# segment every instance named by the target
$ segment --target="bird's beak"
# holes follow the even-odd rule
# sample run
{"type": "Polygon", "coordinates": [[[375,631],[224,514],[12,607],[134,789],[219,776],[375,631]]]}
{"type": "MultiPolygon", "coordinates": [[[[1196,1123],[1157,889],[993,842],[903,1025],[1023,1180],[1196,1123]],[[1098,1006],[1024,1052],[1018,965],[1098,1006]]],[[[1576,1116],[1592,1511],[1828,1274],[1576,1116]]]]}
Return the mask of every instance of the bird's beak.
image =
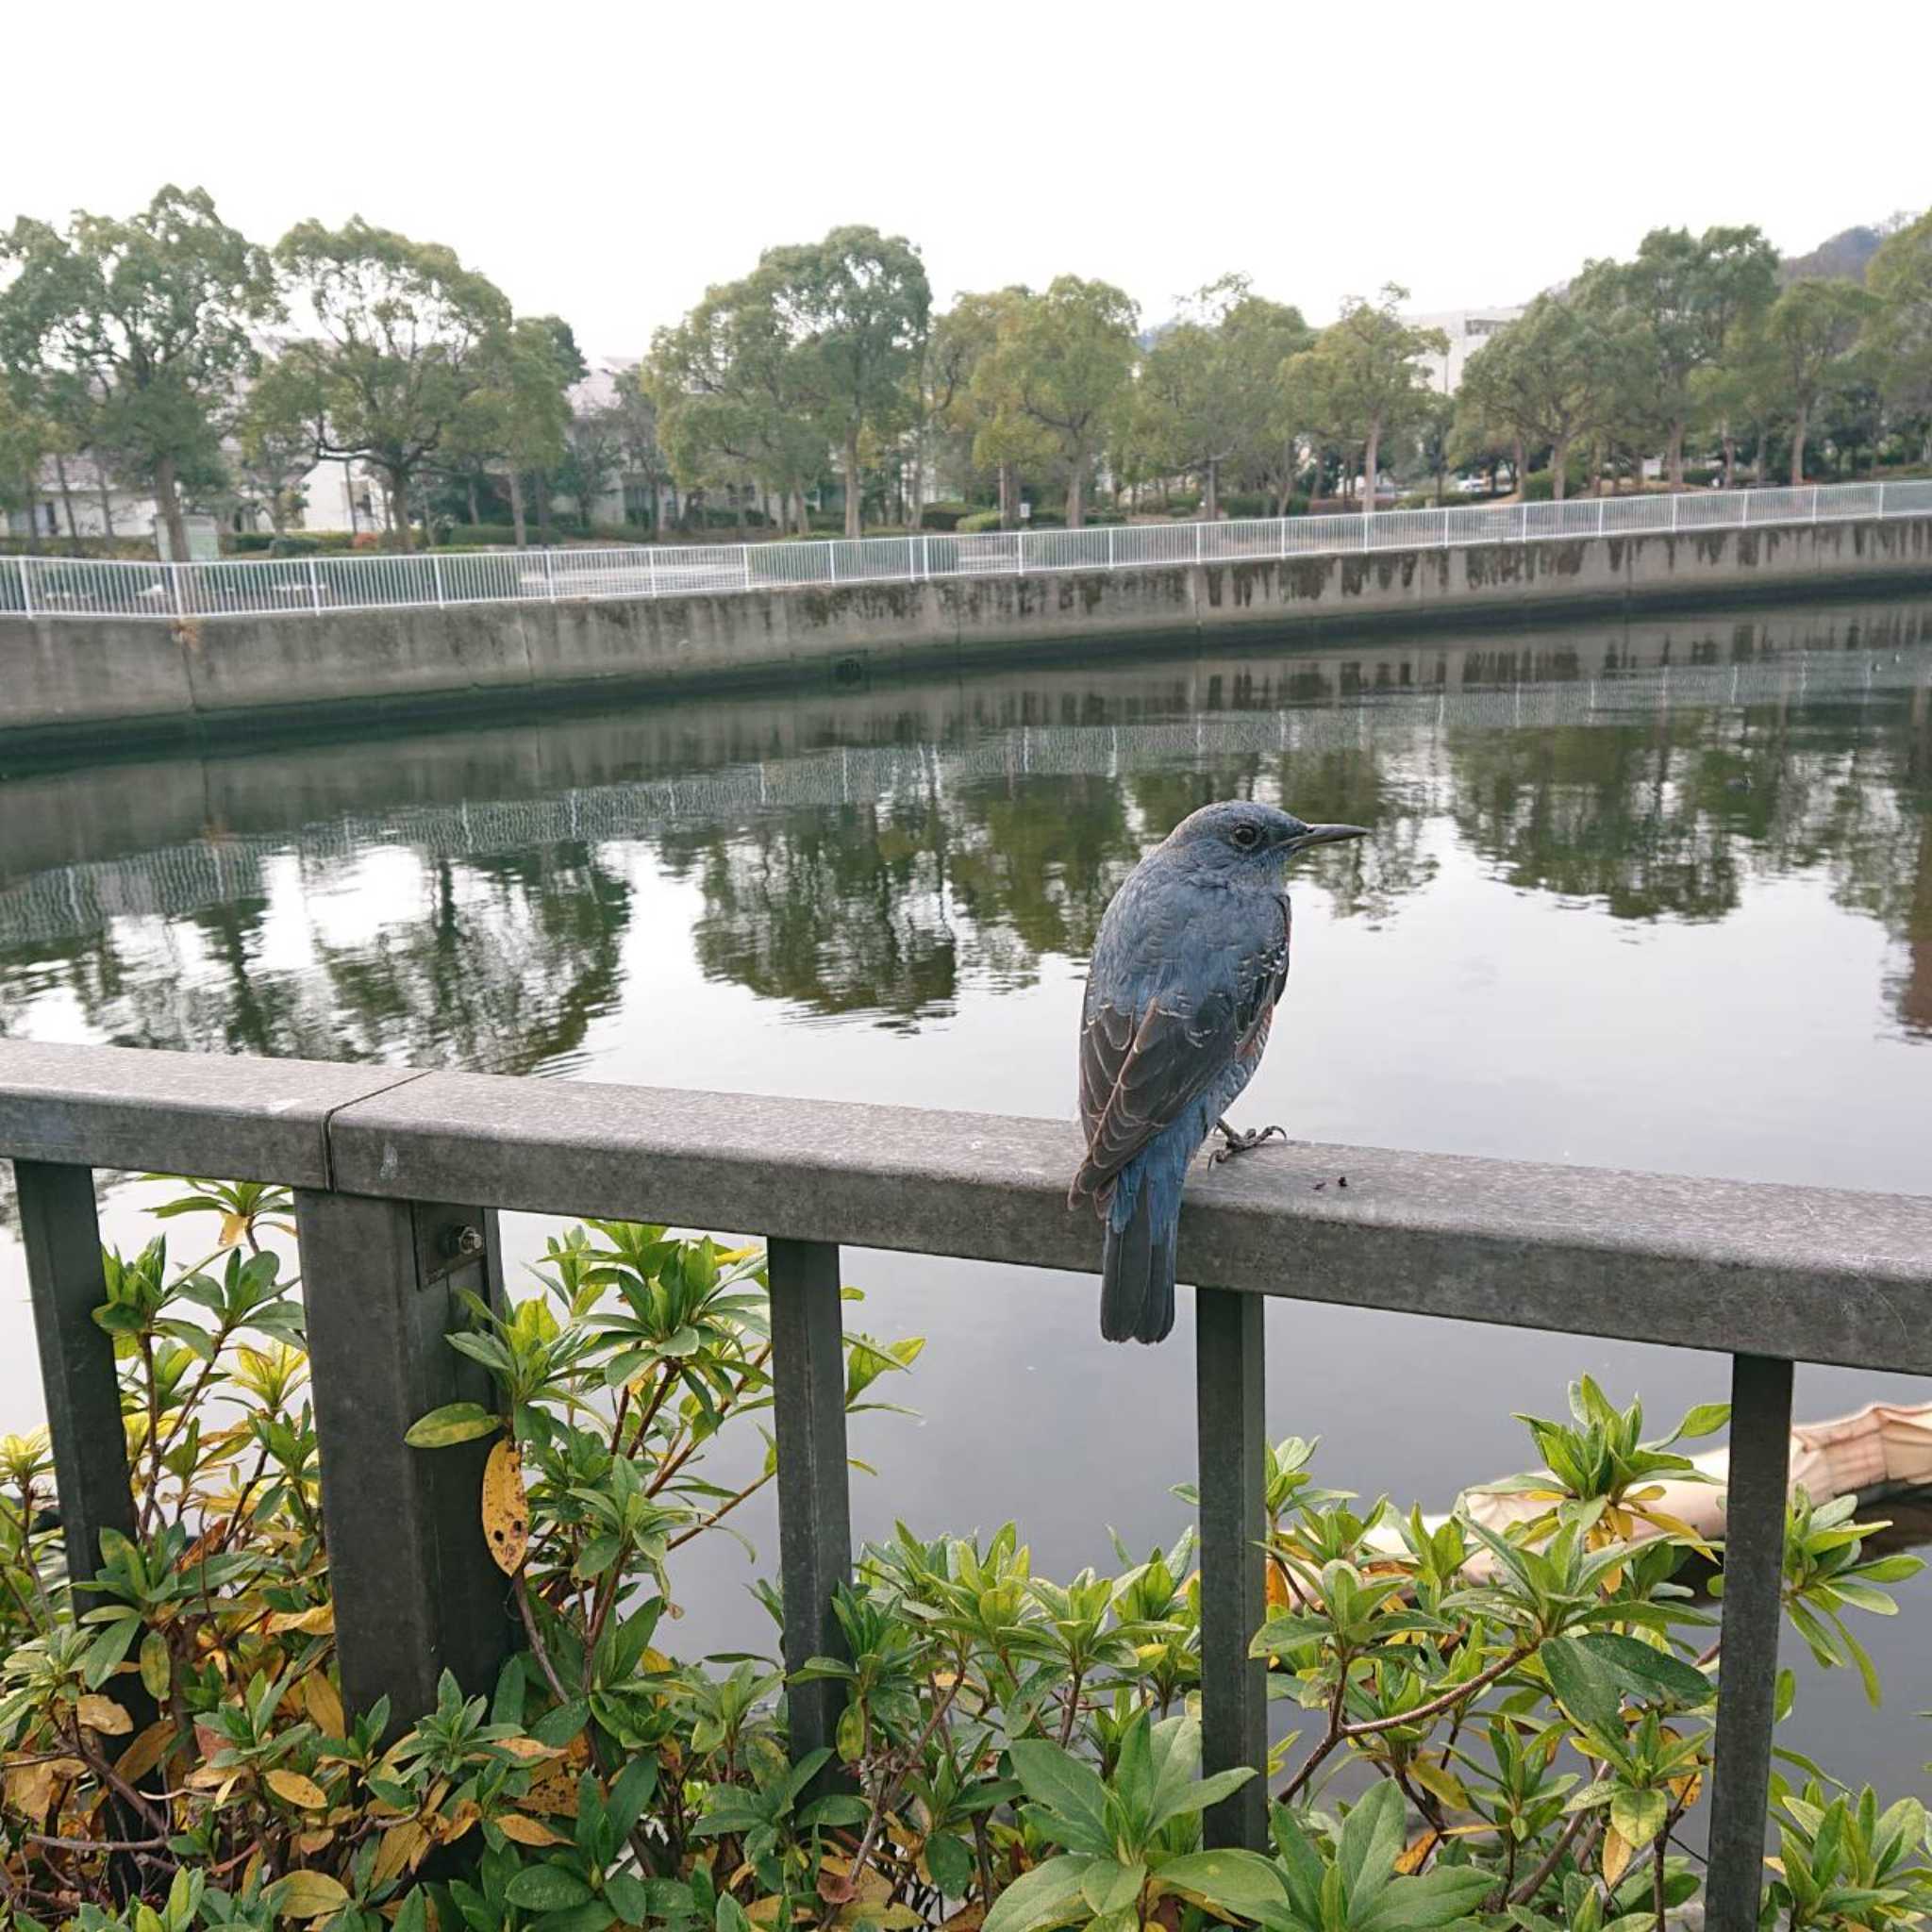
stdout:
{"type": "Polygon", "coordinates": [[[1369,836],[1369,828],[1347,824],[1333,824],[1309,826],[1302,833],[1287,841],[1287,851],[1291,856],[1311,847],[1361,838],[1369,836]]]}

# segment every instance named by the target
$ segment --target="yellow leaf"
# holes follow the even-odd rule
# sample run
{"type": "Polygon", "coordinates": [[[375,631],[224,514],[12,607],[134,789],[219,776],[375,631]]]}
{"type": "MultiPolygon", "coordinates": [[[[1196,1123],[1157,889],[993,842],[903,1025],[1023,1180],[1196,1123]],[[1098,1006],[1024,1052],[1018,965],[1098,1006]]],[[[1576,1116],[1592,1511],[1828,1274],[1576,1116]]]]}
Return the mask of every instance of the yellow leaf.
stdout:
{"type": "Polygon", "coordinates": [[[783,1900],[780,1895],[774,1894],[758,1899],[743,1908],[745,1916],[755,1926],[769,1928],[776,1925],[783,1900]]]}
{"type": "Polygon", "coordinates": [[[548,1814],[575,1817],[578,1803],[578,1780],[566,1764],[551,1766],[542,1775],[534,1780],[529,1790],[520,1802],[526,1810],[548,1814]]]}
{"type": "Polygon", "coordinates": [[[325,1603],[296,1612],[277,1612],[267,1618],[266,1628],[272,1634],[298,1631],[310,1634],[330,1634],[334,1628],[333,1605],[325,1603]]]}
{"type": "Polygon", "coordinates": [[[1291,1601],[1291,1594],[1284,1567],[1278,1561],[1269,1560],[1265,1572],[1265,1591],[1267,1607],[1272,1609],[1288,1607],[1291,1601]]]}
{"type": "Polygon", "coordinates": [[[1395,1869],[1398,1874],[1407,1875],[1417,1872],[1440,1840],[1440,1835],[1432,1829],[1425,1829],[1410,1842],[1397,1859],[1395,1869]]]}
{"type": "Polygon", "coordinates": [[[331,1738],[343,1738],[346,1734],[345,1715],[340,1695],[331,1680],[318,1669],[309,1673],[302,1681],[302,1696],[308,1716],[322,1734],[331,1738]]]}
{"type": "Polygon", "coordinates": [[[286,1769],[275,1769],[266,1773],[266,1781],[271,1790],[287,1803],[308,1808],[323,1808],[329,1802],[324,1790],[305,1775],[286,1769]]]}
{"type": "Polygon", "coordinates": [[[1410,1766],[1411,1776],[1426,1790],[1454,1808],[1466,1811],[1472,1808],[1468,1791],[1461,1780],[1444,1766],[1430,1758],[1419,1757],[1410,1766]]]}
{"type": "Polygon", "coordinates": [[[6,1805],[36,1826],[42,1825],[59,1778],[55,1763],[48,1760],[31,1764],[8,1765],[3,1780],[6,1805]]]}
{"type": "Polygon", "coordinates": [[[218,1248],[225,1250],[237,1246],[247,1237],[249,1229],[249,1216],[230,1211],[223,1216],[218,1248]]]}
{"type": "Polygon", "coordinates": [[[436,1835],[438,1841],[443,1844],[455,1843],[479,1822],[481,1815],[480,1807],[475,1799],[465,1798],[460,1801],[441,1826],[436,1835]]]}
{"type": "Polygon", "coordinates": [[[1633,1849],[1612,1826],[1606,1831],[1602,1854],[1602,1872],[1607,1884],[1613,1889],[1619,1884],[1632,1858],[1633,1849]]]}
{"type": "Polygon", "coordinates": [[[429,1837],[421,1824],[412,1820],[391,1827],[381,1838],[372,1874],[372,1885],[380,1885],[399,1875],[407,1866],[413,1866],[426,1848],[429,1837]]]}
{"type": "Polygon", "coordinates": [[[336,1834],[333,1828],[322,1827],[296,1834],[293,1841],[296,1848],[304,1857],[313,1856],[333,1841],[336,1834]]]}
{"type": "Polygon", "coordinates": [[[1652,1507],[1646,1507],[1640,1512],[1653,1524],[1668,1533],[1681,1538],[1707,1558],[1714,1555],[1706,1537],[1692,1525],[1677,1517],[1652,1507]]]}
{"type": "Polygon", "coordinates": [[[538,1821],[515,1812],[501,1814],[493,1822],[506,1837],[519,1843],[535,1847],[555,1845],[568,1842],[564,1839],[538,1821]]]}
{"type": "Polygon", "coordinates": [[[528,1513],[519,1447],[508,1439],[499,1439],[490,1453],[482,1481],[482,1523],[492,1557],[499,1569],[512,1577],[522,1569],[528,1543],[528,1513]]]}
{"type": "Polygon", "coordinates": [[[533,1738],[520,1736],[496,1740],[496,1748],[526,1762],[561,1757],[561,1747],[551,1747],[533,1738]]]}
{"type": "Polygon", "coordinates": [[[338,1910],[349,1903],[349,1894],[338,1880],[322,1872],[297,1871],[287,1875],[273,1888],[275,1908],[279,1916],[298,1920],[316,1919],[338,1910]]]}
{"type": "Polygon", "coordinates": [[[78,1711],[80,1723],[103,1736],[118,1736],[129,1733],[133,1730],[132,1719],[125,1708],[108,1697],[97,1694],[84,1694],[79,1698],[78,1711]]]}
{"type": "Polygon", "coordinates": [[[137,1735],[116,1761],[115,1768],[121,1777],[131,1784],[147,1774],[162,1759],[173,1738],[173,1726],[164,1719],[146,1727],[137,1735]]]}

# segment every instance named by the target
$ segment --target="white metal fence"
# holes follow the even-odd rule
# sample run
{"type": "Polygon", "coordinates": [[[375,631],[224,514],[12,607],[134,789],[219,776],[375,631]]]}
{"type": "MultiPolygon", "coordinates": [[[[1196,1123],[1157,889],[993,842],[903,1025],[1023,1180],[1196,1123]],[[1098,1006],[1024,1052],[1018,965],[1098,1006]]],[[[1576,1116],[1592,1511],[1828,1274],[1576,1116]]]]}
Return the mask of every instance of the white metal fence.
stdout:
{"type": "Polygon", "coordinates": [[[1126,569],[1622,535],[1799,525],[1849,519],[1932,517],[1932,479],[1886,483],[1582,498],[1570,501],[1291,518],[875,538],[866,540],[474,553],[378,554],[173,564],[71,558],[0,558],[0,613],[56,618],[212,618],[522,601],[629,599],[944,578],[1126,569]]]}

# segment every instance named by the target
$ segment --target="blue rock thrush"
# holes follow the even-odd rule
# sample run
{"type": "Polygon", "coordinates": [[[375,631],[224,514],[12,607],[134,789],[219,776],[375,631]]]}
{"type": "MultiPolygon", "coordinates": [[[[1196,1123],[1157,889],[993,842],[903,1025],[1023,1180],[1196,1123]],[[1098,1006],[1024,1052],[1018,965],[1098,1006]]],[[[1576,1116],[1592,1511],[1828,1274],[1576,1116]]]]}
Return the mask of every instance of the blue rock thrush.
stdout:
{"type": "Polygon", "coordinates": [[[1080,1105],[1089,1142],[1069,1202],[1091,1199],[1105,1221],[1101,1327],[1108,1340],[1158,1342],[1171,1331],[1174,1314],[1175,1240],[1183,1180],[1191,1162],[1217,1124],[1225,1139],[1216,1159],[1251,1148],[1280,1128],[1238,1133],[1222,1118],[1258,1065],[1289,969],[1291,912],[1284,874],[1292,856],[1316,845],[1366,836],[1363,826],[1308,824],[1267,806],[1237,801],[1208,805],[1187,817],[1126,878],[1104,915],[1087,979],[1079,1058],[1080,1105]]]}

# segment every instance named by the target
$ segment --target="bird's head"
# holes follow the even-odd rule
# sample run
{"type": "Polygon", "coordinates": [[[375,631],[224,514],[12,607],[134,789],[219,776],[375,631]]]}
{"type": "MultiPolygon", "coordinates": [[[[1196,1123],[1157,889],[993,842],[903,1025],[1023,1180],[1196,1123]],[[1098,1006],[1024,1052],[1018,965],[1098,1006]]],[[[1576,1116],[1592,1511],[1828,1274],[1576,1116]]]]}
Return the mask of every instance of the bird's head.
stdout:
{"type": "Polygon", "coordinates": [[[1368,828],[1350,824],[1309,824],[1290,813],[1254,801],[1221,801],[1199,808],[1179,824],[1166,841],[1169,847],[1184,850],[1190,858],[1212,867],[1252,867],[1275,877],[1292,857],[1314,846],[1367,836],[1368,828]]]}

